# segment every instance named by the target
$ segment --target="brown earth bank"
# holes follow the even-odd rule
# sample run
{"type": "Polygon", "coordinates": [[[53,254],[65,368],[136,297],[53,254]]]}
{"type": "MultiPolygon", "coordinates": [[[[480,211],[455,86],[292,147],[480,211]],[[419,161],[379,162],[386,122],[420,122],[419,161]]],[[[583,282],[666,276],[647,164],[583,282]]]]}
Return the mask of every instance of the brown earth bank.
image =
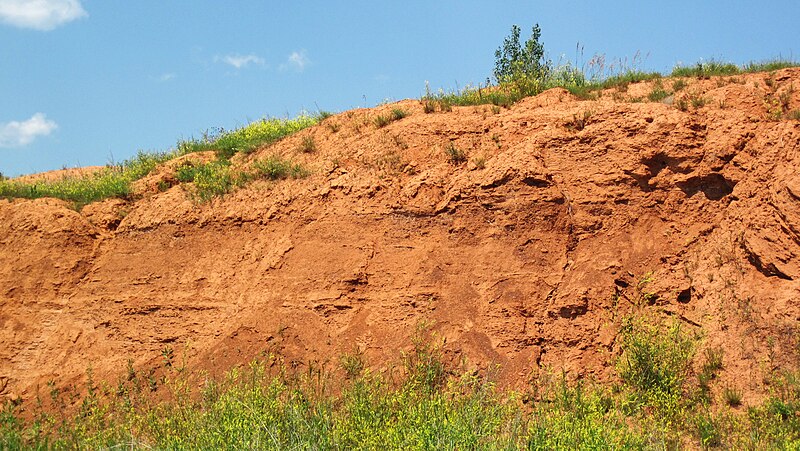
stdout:
{"type": "Polygon", "coordinates": [[[800,123],[775,113],[800,109],[800,68],[708,79],[684,79],[688,86],[659,102],[646,102],[655,81],[607,90],[594,100],[581,100],[558,88],[524,100],[507,109],[476,105],[427,114],[418,100],[341,113],[267,148],[234,158],[234,166],[245,167],[256,158],[277,154],[303,164],[311,172],[307,178],[275,182],[257,181],[225,197],[199,204],[186,184],[171,187],[176,165],[167,163],[137,184],[135,200],[110,200],[87,205],[79,213],[57,199],[0,201],[0,397],[29,400],[48,385],[80,385],[91,367],[95,378],[113,380],[123,374],[130,359],[136,369],[155,369],[168,354],[215,375],[269,352],[300,368],[310,362],[336,363],[344,353],[361,352],[376,369],[397,359],[421,324],[439,338],[447,358],[477,372],[499,367],[496,378],[506,387],[523,388],[542,371],[564,371],[569,378],[612,378],[622,319],[633,313],[672,318],[700,337],[698,349],[723,347],[725,363],[720,385],[742,390],[745,404],[758,401],[766,393],[765,374],[797,362],[800,325],[800,123]],[[398,107],[409,115],[380,128],[373,119],[398,107]],[[300,151],[302,139],[311,136],[317,145],[313,154],[300,151]],[[466,152],[467,162],[452,161],[447,149],[466,152]]]}

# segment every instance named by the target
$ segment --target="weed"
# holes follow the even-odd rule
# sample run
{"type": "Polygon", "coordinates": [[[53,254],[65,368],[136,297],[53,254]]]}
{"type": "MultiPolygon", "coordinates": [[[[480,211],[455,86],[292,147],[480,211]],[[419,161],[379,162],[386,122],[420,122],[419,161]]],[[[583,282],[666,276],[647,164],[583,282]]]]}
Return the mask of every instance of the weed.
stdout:
{"type": "Polygon", "coordinates": [[[648,95],[648,99],[653,102],[658,102],[668,97],[671,93],[665,90],[662,83],[660,79],[655,82],[652,90],[648,95]]]}
{"type": "Polygon", "coordinates": [[[485,169],[486,165],[486,158],[484,157],[476,157],[473,161],[474,164],[477,169],[485,169]]]}
{"type": "Polygon", "coordinates": [[[633,406],[654,405],[667,412],[673,412],[681,399],[683,386],[693,352],[693,341],[685,335],[677,322],[665,328],[634,318],[628,318],[624,322],[621,332],[622,336],[622,355],[618,361],[617,368],[621,379],[633,390],[632,395],[633,406]]]}
{"type": "Polygon", "coordinates": [[[702,414],[696,418],[695,423],[697,428],[697,432],[700,443],[704,448],[720,446],[722,437],[719,426],[715,420],[708,415],[702,414]]]}
{"type": "Polygon", "coordinates": [[[174,355],[174,351],[171,346],[166,346],[162,349],[161,354],[162,358],[164,367],[171,368],[173,365],[174,355]]]}
{"type": "Polygon", "coordinates": [[[298,150],[303,153],[314,153],[317,149],[316,143],[312,135],[307,135],[302,137],[300,145],[298,150]]]}
{"type": "Polygon", "coordinates": [[[787,117],[791,120],[795,120],[800,121],[800,109],[795,109],[797,110],[790,111],[787,115],[787,117]]]}
{"type": "Polygon", "coordinates": [[[302,114],[293,119],[266,118],[249,124],[241,128],[230,131],[218,129],[211,133],[205,133],[202,139],[183,141],[178,144],[178,150],[180,154],[202,151],[215,150],[220,158],[228,159],[238,152],[249,153],[256,149],[276,142],[296,132],[318,123],[318,117],[302,114]]]}
{"type": "Polygon", "coordinates": [[[0,180],[0,198],[31,198],[52,197],[71,202],[76,209],[80,209],[83,205],[110,197],[129,198],[132,193],[131,183],[147,175],[158,165],[174,157],[174,153],[149,153],[139,152],[137,156],[118,165],[112,165],[86,176],[69,176],[51,181],[20,182],[12,179],[0,180]]]}
{"type": "Polygon", "coordinates": [[[345,372],[346,377],[349,379],[354,379],[361,376],[365,368],[364,353],[358,350],[352,353],[346,353],[341,356],[340,361],[340,365],[345,372]]]}
{"type": "Polygon", "coordinates": [[[677,107],[680,111],[684,112],[688,111],[689,103],[687,99],[688,98],[683,97],[679,99],[678,99],[676,103],[676,109],[677,107]]]}
{"type": "Polygon", "coordinates": [[[726,75],[733,75],[741,73],[741,69],[733,63],[724,63],[713,59],[706,62],[699,62],[692,66],[677,66],[672,70],[671,75],[673,77],[690,77],[707,78],[711,76],[726,75]]]}
{"type": "Polygon", "coordinates": [[[278,180],[288,178],[301,178],[308,174],[300,164],[293,164],[288,160],[283,159],[277,156],[271,156],[271,157],[253,162],[252,166],[255,170],[255,177],[260,178],[265,178],[271,180],[278,180]]]}
{"type": "Polygon", "coordinates": [[[681,79],[678,79],[672,82],[672,89],[675,93],[676,92],[680,91],[685,88],[688,84],[685,80],[681,79]]]}
{"type": "Polygon", "coordinates": [[[393,122],[394,121],[400,120],[408,116],[408,113],[403,110],[398,108],[393,108],[390,116],[393,122]]]}
{"type": "Polygon", "coordinates": [[[742,399],[742,392],[734,387],[725,387],[722,393],[726,404],[731,407],[737,407],[741,405],[742,399]]]}
{"type": "Polygon", "coordinates": [[[492,141],[494,142],[498,149],[499,149],[502,147],[501,140],[500,136],[498,134],[494,133],[491,137],[492,141]]]}
{"type": "Polygon", "coordinates": [[[399,148],[404,150],[408,148],[409,146],[407,142],[400,136],[400,135],[396,134],[391,136],[391,138],[394,144],[399,148]]]}
{"type": "Polygon", "coordinates": [[[580,115],[576,114],[573,114],[572,120],[567,122],[566,125],[567,129],[575,131],[579,131],[583,130],[586,126],[593,113],[590,111],[583,111],[580,115]]]}
{"type": "Polygon", "coordinates": [[[377,128],[381,128],[387,126],[390,122],[391,124],[391,120],[389,116],[378,115],[374,120],[374,123],[377,128]]]}
{"type": "Polygon", "coordinates": [[[445,152],[451,164],[458,165],[463,163],[467,161],[467,156],[466,152],[458,148],[453,141],[450,141],[446,148],[445,147],[445,152]]]}
{"type": "Polygon", "coordinates": [[[377,128],[382,128],[393,122],[401,119],[407,116],[408,113],[398,108],[394,108],[387,116],[379,115],[375,118],[373,122],[377,128]]]}
{"type": "Polygon", "coordinates": [[[703,371],[706,371],[711,373],[715,373],[722,369],[723,365],[724,349],[721,347],[716,347],[714,348],[707,348],[705,351],[705,362],[703,367],[703,371]]]}
{"type": "Polygon", "coordinates": [[[690,101],[693,108],[698,109],[703,107],[708,102],[705,98],[698,95],[690,98],[690,101]]]}
{"type": "Polygon", "coordinates": [[[341,128],[341,124],[337,123],[326,123],[327,126],[332,133],[337,133],[341,128]]]}

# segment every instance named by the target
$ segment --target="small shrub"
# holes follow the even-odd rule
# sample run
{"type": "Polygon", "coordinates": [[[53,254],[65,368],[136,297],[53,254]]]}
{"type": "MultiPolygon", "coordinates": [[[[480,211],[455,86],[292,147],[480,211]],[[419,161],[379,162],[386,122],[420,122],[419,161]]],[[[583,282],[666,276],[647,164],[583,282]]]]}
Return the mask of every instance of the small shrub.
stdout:
{"type": "Polygon", "coordinates": [[[716,447],[721,444],[722,436],[719,426],[714,419],[707,415],[699,415],[695,421],[698,437],[701,444],[704,448],[711,447],[716,447]]]}
{"type": "Polygon", "coordinates": [[[791,120],[795,120],[800,121],[800,109],[795,109],[797,110],[790,111],[787,115],[787,117],[791,120]]]}
{"type": "Polygon", "coordinates": [[[390,116],[378,115],[373,121],[376,127],[378,128],[382,128],[388,125],[391,121],[390,116]]]}
{"type": "Polygon", "coordinates": [[[421,330],[412,338],[413,350],[410,352],[402,354],[403,362],[407,377],[406,380],[406,385],[414,389],[421,389],[428,393],[431,393],[443,387],[446,381],[447,376],[447,372],[442,358],[441,349],[424,336],[421,330]]]}
{"type": "Polygon", "coordinates": [[[705,105],[707,101],[705,98],[698,95],[699,96],[695,96],[691,97],[690,101],[693,108],[697,109],[701,108],[705,105]]]}
{"type": "Polygon", "coordinates": [[[640,319],[630,318],[625,320],[621,331],[622,337],[622,354],[616,367],[623,382],[633,390],[634,406],[649,404],[655,405],[667,410],[672,410],[681,399],[683,386],[693,352],[693,342],[685,336],[677,322],[666,328],[647,323],[640,319]]]}
{"type": "Polygon", "coordinates": [[[265,178],[271,180],[276,180],[288,178],[299,178],[304,177],[307,173],[301,165],[297,164],[293,164],[289,161],[276,156],[272,156],[265,159],[255,161],[252,166],[255,170],[254,176],[260,178],[265,178]]]}
{"type": "Polygon", "coordinates": [[[346,377],[350,379],[354,379],[361,376],[365,368],[364,354],[357,350],[356,352],[343,354],[340,359],[340,365],[345,372],[346,377]]]}
{"type": "Polygon", "coordinates": [[[404,118],[409,114],[403,110],[398,108],[394,108],[391,112],[391,116],[390,117],[392,121],[396,121],[404,118]]]}
{"type": "Polygon", "coordinates": [[[509,36],[504,39],[503,45],[496,50],[494,76],[498,82],[507,82],[515,79],[530,78],[537,80],[543,80],[547,78],[552,68],[552,63],[545,56],[544,45],[540,42],[541,36],[541,29],[537,23],[532,29],[530,38],[522,45],[520,41],[520,29],[517,25],[513,25],[509,36]]]}
{"type": "Polygon", "coordinates": [[[652,90],[648,95],[648,99],[653,102],[659,102],[669,96],[671,93],[665,90],[661,81],[662,80],[658,80],[654,85],[652,90]]]}
{"type": "Polygon", "coordinates": [[[566,126],[569,130],[578,131],[583,130],[586,126],[593,113],[590,111],[584,111],[580,114],[573,114],[572,120],[567,122],[566,126]]]}
{"type": "Polygon", "coordinates": [[[685,88],[688,84],[685,80],[681,79],[679,79],[672,82],[672,89],[675,93],[676,92],[680,91],[685,88]]]}
{"type": "Polygon", "coordinates": [[[705,351],[705,362],[703,366],[703,371],[711,373],[715,373],[722,369],[723,365],[724,349],[721,347],[717,347],[713,348],[707,348],[705,351]]]}
{"type": "Polygon", "coordinates": [[[314,153],[317,149],[316,143],[312,135],[306,135],[301,139],[301,143],[299,149],[300,152],[305,153],[314,153]]]}
{"type": "Polygon", "coordinates": [[[683,112],[684,112],[688,111],[689,103],[688,99],[684,97],[683,97],[679,99],[678,99],[675,104],[677,109],[678,109],[683,112]]]}
{"type": "Polygon", "coordinates": [[[445,149],[445,153],[447,154],[449,160],[452,164],[457,165],[461,164],[467,161],[467,153],[455,146],[454,141],[450,141],[448,145],[445,149]]]}
{"type": "Polygon", "coordinates": [[[180,182],[193,182],[197,172],[197,168],[193,162],[187,161],[182,164],[176,168],[176,179],[180,182]]]}
{"type": "Polygon", "coordinates": [[[193,179],[197,197],[202,201],[208,201],[215,197],[221,196],[231,191],[245,182],[246,176],[243,174],[237,174],[232,171],[228,160],[216,160],[209,163],[196,167],[193,179]]]}
{"type": "Polygon", "coordinates": [[[723,397],[727,405],[731,407],[737,407],[741,405],[742,399],[742,392],[734,387],[725,387],[723,390],[723,397]]]}

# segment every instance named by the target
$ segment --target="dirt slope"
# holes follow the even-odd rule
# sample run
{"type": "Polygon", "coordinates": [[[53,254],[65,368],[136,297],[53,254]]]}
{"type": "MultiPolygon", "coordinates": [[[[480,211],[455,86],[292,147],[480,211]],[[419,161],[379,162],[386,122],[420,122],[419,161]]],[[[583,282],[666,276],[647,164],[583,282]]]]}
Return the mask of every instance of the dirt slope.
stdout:
{"type": "Polygon", "coordinates": [[[443,340],[448,357],[480,370],[499,364],[501,382],[520,387],[542,370],[565,371],[571,378],[610,376],[622,317],[637,309],[675,318],[703,336],[699,347],[722,346],[726,351],[721,383],[743,389],[746,402],[764,394],[764,374],[797,360],[800,321],[800,122],[775,117],[776,98],[789,99],[788,110],[800,109],[800,69],[787,69],[773,73],[687,81],[689,86],[662,102],[631,102],[650,93],[652,82],[604,92],[598,100],[582,101],[557,88],[498,112],[487,106],[453,108],[452,112],[425,114],[418,100],[343,113],[237,163],[277,153],[302,163],[313,172],[309,178],[277,182],[260,181],[212,203],[198,204],[183,185],[159,193],[157,182],[171,178],[175,166],[166,165],[140,184],[138,201],[113,200],[89,205],[77,213],[58,200],[0,201],[0,393],[29,400],[50,381],[78,385],[91,366],[97,379],[118,377],[132,358],[136,368],[158,368],[165,349],[214,375],[269,351],[297,366],[316,361],[335,365],[341,353],[361,350],[376,368],[397,358],[421,323],[443,340]],[[372,119],[399,107],[411,115],[378,129],[372,119]],[[452,164],[445,151],[451,143],[468,154],[467,163],[452,164]],[[312,155],[298,151],[302,137],[312,135],[318,148],[312,155]]]}

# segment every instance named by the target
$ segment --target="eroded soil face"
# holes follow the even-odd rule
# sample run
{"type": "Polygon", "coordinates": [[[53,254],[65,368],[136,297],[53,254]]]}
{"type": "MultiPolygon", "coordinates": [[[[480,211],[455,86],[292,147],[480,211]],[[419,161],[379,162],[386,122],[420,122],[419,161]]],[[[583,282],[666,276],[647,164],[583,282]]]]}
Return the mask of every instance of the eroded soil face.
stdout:
{"type": "Polygon", "coordinates": [[[418,100],[344,113],[234,163],[241,166],[275,153],[304,164],[312,173],[306,179],[256,183],[218,200],[199,204],[184,184],[159,192],[157,183],[175,175],[168,163],[139,184],[136,201],[111,200],[86,206],[78,213],[55,199],[0,201],[0,388],[3,396],[29,399],[48,382],[79,384],[91,366],[97,379],[119,377],[131,358],[136,368],[158,367],[166,347],[191,366],[216,374],[270,351],[301,367],[311,361],[336,363],[341,354],[359,350],[375,368],[396,360],[422,323],[443,343],[447,357],[482,372],[499,364],[499,380],[507,386],[523,387],[542,370],[566,371],[570,378],[608,378],[612,373],[621,319],[635,311],[672,317],[702,336],[699,348],[721,346],[726,351],[722,385],[735,386],[754,398],[764,394],[763,375],[796,361],[800,316],[800,121],[775,118],[773,100],[788,91],[790,111],[800,107],[800,69],[786,69],[775,73],[695,80],[664,103],[630,102],[648,95],[652,82],[604,92],[598,100],[581,101],[562,90],[552,90],[497,112],[488,106],[456,107],[450,112],[425,114],[418,100]],[[372,119],[397,107],[410,115],[378,129],[372,119]],[[469,155],[467,163],[453,164],[445,151],[451,144],[469,155]],[[311,135],[318,149],[312,154],[299,151],[301,138],[311,135]],[[702,97],[706,105],[679,110],[679,100],[702,97]],[[575,120],[589,116],[583,129],[575,120]]]}

